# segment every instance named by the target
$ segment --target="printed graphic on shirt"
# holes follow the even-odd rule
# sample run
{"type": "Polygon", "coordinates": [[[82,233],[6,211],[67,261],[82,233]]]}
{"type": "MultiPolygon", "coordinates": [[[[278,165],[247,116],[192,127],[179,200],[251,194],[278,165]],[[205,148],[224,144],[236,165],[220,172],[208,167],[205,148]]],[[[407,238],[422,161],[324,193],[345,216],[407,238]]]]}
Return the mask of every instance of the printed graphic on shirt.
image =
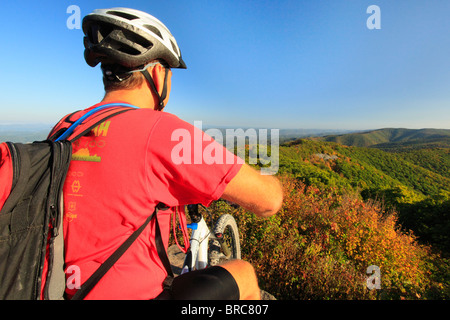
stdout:
{"type": "Polygon", "coordinates": [[[105,121],[97,126],[92,130],[94,133],[96,137],[102,136],[105,137],[107,136],[107,134],[111,121],[105,121]]]}
{"type": "MultiPolygon", "coordinates": [[[[84,138],[77,140],[73,144],[72,160],[77,161],[97,162],[101,162],[101,151],[106,145],[106,138],[110,124],[110,121],[105,121],[91,130],[91,138],[84,139],[84,138]]],[[[78,217],[76,200],[83,196],[83,183],[84,171],[69,171],[66,182],[67,186],[66,203],[64,216],[64,220],[69,223],[73,222],[78,217]]]]}
{"type": "MultiPolygon", "coordinates": [[[[104,139],[100,139],[88,140],[80,139],[73,144],[73,149],[72,160],[78,161],[101,162],[101,156],[97,155],[98,149],[105,148],[106,142],[104,139]]],[[[105,121],[97,126],[91,131],[95,137],[106,137],[107,135],[110,124],[110,121],[105,121]]]]}
{"type": "Polygon", "coordinates": [[[73,222],[73,220],[77,218],[77,214],[75,214],[71,212],[68,212],[64,214],[64,218],[68,223],[73,222]]]}
{"type": "Polygon", "coordinates": [[[71,186],[72,190],[74,193],[78,193],[81,187],[80,181],[79,180],[75,180],[72,184],[71,186]]]}
{"type": "Polygon", "coordinates": [[[68,210],[73,211],[77,210],[76,209],[76,202],[72,201],[68,203],[68,210]]]}
{"type": "Polygon", "coordinates": [[[72,154],[72,160],[77,161],[86,161],[97,162],[101,162],[101,157],[100,157],[97,155],[96,154],[91,156],[88,148],[82,148],[72,154]]]}
{"type": "Polygon", "coordinates": [[[82,189],[82,185],[80,181],[81,180],[71,180],[70,182],[69,178],[66,182],[67,183],[69,183],[70,187],[69,191],[68,196],[83,197],[83,194],[79,191],[82,189]]]}
{"type": "Polygon", "coordinates": [[[73,222],[77,217],[77,206],[76,197],[83,197],[82,190],[82,184],[79,179],[80,176],[81,178],[84,174],[80,171],[77,172],[69,173],[67,182],[68,186],[65,204],[64,220],[67,222],[73,222]]]}
{"type": "Polygon", "coordinates": [[[75,171],[73,172],[69,172],[66,182],[65,199],[65,205],[64,220],[67,222],[71,222],[75,220],[78,216],[77,211],[77,199],[84,196],[82,193],[83,189],[82,185],[83,185],[81,177],[85,174],[81,171],[75,171]]]}
{"type": "Polygon", "coordinates": [[[68,212],[65,212],[64,217],[64,218],[67,222],[71,222],[75,219],[77,218],[77,214],[73,212],[77,211],[76,210],[76,205],[78,204],[74,201],[69,201],[67,207],[68,212]]]}

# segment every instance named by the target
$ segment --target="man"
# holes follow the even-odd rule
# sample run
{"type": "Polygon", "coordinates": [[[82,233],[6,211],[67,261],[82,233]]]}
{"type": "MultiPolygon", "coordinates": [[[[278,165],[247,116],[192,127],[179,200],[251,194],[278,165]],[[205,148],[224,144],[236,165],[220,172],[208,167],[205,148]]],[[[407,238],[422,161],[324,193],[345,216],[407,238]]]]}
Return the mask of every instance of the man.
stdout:
{"type": "MultiPolygon", "coordinates": [[[[175,39],[161,22],[150,15],[140,11],[126,8],[113,8],[95,11],[83,18],[85,61],[94,68],[100,62],[106,94],[101,102],[86,110],[70,115],[69,120],[73,122],[89,110],[108,103],[121,103],[134,105],[138,109],[110,118],[74,144],[72,161],[64,187],[65,214],[64,219],[65,260],[66,268],[77,266],[83,283],[116,248],[151,214],[158,203],[163,203],[171,209],[158,212],[157,216],[165,248],[168,244],[171,214],[180,214],[177,209],[185,205],[199,203],[206,205],[220,198],[236,203],[262,217],[273,215],[279,210],[282,200],[282,191],[278,180],[271,176],[264,176],[244,163],[239,165],[236,157],[221,164],[207,164],[194,158],[194,145],[188,157],[193,160],[185,163],[173,162],[174,148],[180,141],[173,141],[173,131],[183,129],[190,133],[192,146],[199,141],[192,139],[202,131],[162,110],[170,97],[172,68],[186,68],[175,39]]],[[[155,225],[154,220],[120,259],[114,265],[88,295],[85,299],[155,299],[161,294],[163,281],[167,274],[155,250],[155,225]]],[[[173,282],[171,299],[260,299],[258,284],[252,265],[237,259],[222,265],[181,275],[173,282]]],[[[223,148],[224,160],[228,151],[214,142],[202,138],[202,151],[212,143],[215,148],[223,148]]],[[[68,287],[65,292],[70,299],[78,287],[68,287]]],[[[64,124],[62,120],[49,135],[54,134],[64,124]]]]}

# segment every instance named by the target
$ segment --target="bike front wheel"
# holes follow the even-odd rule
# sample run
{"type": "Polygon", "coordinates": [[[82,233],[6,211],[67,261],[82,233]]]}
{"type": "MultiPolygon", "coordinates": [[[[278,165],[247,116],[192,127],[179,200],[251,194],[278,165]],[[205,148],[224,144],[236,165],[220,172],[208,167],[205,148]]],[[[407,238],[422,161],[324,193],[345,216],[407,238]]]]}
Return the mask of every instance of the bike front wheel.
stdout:
{"type": "Polygon", "coordinates": [[[229,214],[225,214],[220,216],[216,223],[213,232],[213,236],[209,248],[209,265],[212,266],[217,265],[225,261],[236,259],[241,259],[241,252],[239,234],[238,228],[235,220],[233,216],[229,214]]]}

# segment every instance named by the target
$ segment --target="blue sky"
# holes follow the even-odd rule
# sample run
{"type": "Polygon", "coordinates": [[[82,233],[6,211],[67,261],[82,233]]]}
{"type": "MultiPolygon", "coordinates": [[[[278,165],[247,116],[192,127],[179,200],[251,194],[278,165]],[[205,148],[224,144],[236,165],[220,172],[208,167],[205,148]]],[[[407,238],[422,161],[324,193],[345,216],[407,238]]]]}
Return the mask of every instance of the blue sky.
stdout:
{"type": "Polygon", "coordinates": [[[171,98],[165,110],[189,122],[202,121],[206,125],[277,128],[372,129],[387,127],[422,128],[450,128],[450,0],[370,0],[252,1],[248,0],[156,1],[100,1],[90,0],[44,1],[2,1],[0,26],[2,33],[0,56],[3,71],[0,80],[0,122],[56,122],[64,115],[75,110],[83,109],[101,100],[103,92],[99,67],[91,68],[84,61],[81,29],[68,29],[66,23],[71,15],[66,8],[77,4],[83,17],[94,9],[122,6],[143,10],[163,21],[177,39],[188,70],[174,70],[171,98]],[[380,7],[381,29],[368,30],[366,22],[371,15],[365,11],[371,4],[380,7]]]}

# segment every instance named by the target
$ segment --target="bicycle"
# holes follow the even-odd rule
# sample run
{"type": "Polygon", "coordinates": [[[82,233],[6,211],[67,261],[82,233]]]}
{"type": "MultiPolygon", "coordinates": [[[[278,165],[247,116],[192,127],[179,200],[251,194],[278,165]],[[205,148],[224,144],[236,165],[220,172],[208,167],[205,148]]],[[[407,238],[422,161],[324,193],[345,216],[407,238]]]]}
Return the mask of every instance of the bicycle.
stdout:
{"type": "MultiPolygon", "coordinates": [[[[187,226],[192,232],[189,240],[190,246],[186,254],[181,270],[181,274],[195,270],[199,270],[211,266],[217,265],[225,261],[236,259],[241,259],[241,252],[238,227],[233,216],[229,214],[224,214],[220,216],[214,224],[212,229],[209,228],[203,216],[199,211],[199,204],[187,205],[187,213],[191,221],[187,226]]],[[[205,210],[211,217],[211,213],[208,208],[202,206],[205,210]]]]}

